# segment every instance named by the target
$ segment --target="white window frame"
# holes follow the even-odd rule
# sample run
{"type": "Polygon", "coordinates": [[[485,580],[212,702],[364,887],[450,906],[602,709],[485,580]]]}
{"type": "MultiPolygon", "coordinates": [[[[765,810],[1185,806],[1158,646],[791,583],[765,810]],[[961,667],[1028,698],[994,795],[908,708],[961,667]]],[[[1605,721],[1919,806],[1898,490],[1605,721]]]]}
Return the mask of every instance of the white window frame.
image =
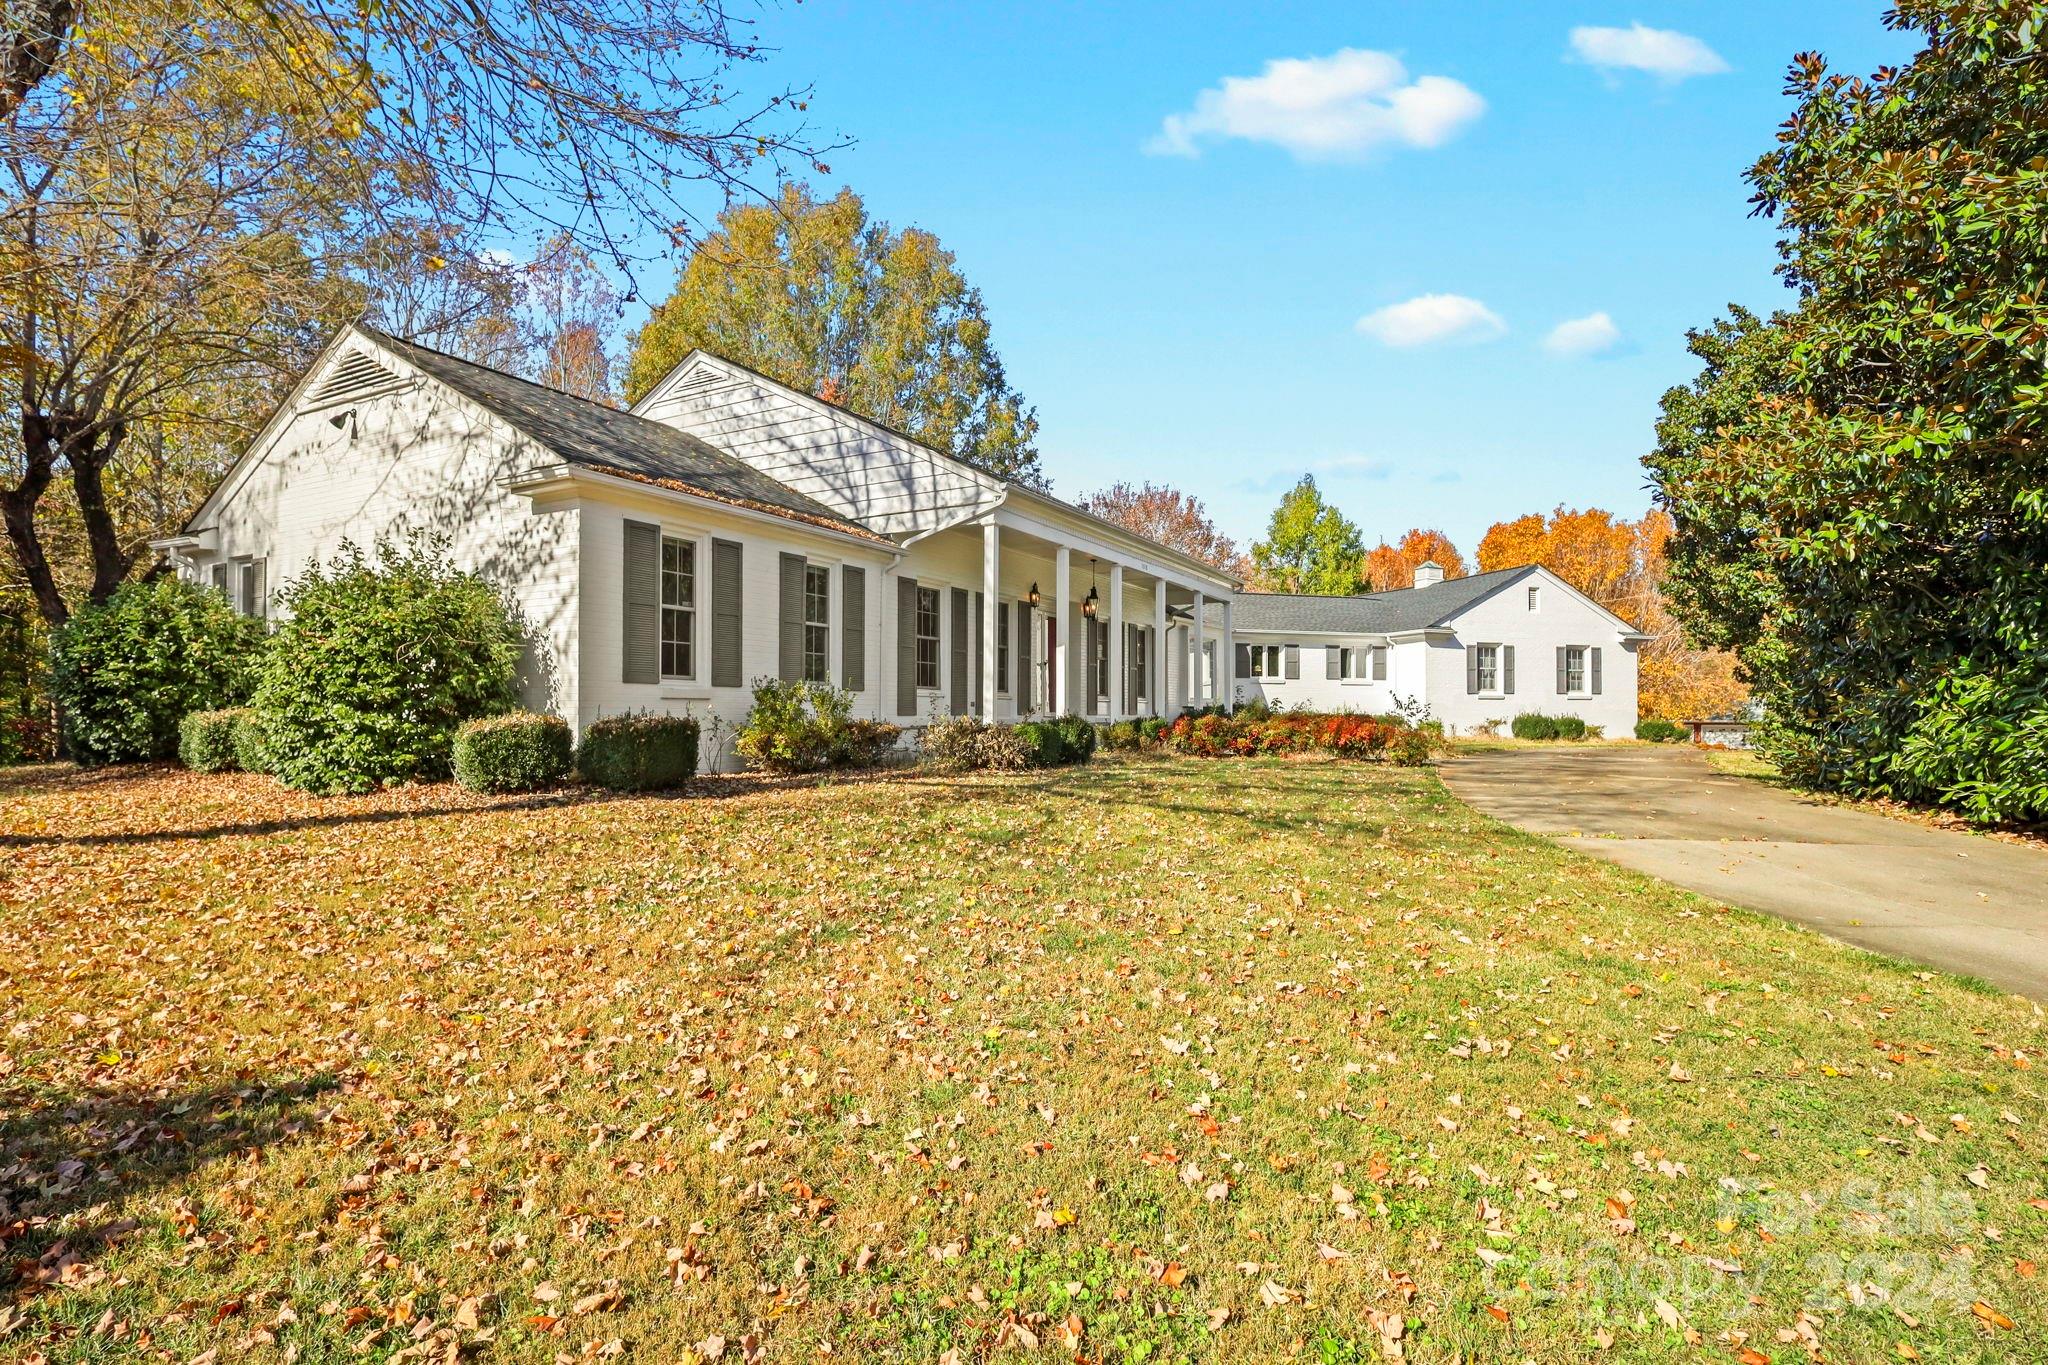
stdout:
{"type": "Polygon", "coordinates": [[[1540,612],[1541,589],[1540,585],[1530,585],[1527,589],[1526,603],[1528,612],[1533,613],[1540,612]]]}
{"type": "Polygon", "coordinates": [[[1248,663],[1249,671],[1248,676],[1264,683],[1283,682],[1284,663],[1281,644],[1248,644],[1248,663]]]}
{"type": "Polygon", "coordinates": [[[916,599],[913,609],[913,684],[915,691],[937,694],[944,679],[946,615],[944,586],[919,582],[916,587],[916,599]],[[931,595],[934,632],[928,637],[922,631],[923,606],[927,592],[931,595]],[[928,639],[932,641],[932,683],[923,682],[923,644],[928,639]]]}
{"type": "Polygon", "coordinates": [[[696,682],[703,673],[701,662],[710,648],[709,612],[705,610],[707,552],[703,537],[695,532],[664,526],[661,530],[658,565],[658,678],[664,682],[696,682]],[[667,549],[670,541],[688,547],[690,559],[688,603],[670,604],[667,600],[669,580],[667,549]],[[668,626],[671,611],[685,614],[689,625],[688,672],[668,671],[668,626]]]}
{"type": "Polygon", "coordinates": [[[1370,673],[1372,646],[1351,646],[1340,649],[1339,679],[1346,684],[1368,684],[1371,680],[1370,673]]]}
{"type": "Polygon", "coordinates": [[[1476,644],[1475,667],[1477,695],[1496,697],[1505,695],[1502,675],[1503,657],[1503,646],[1498,643],[1483,642],[1476,644]]]}
{"type": "Polygon", "coordinates": [[[1572,697],[1590,697],[1590,647],[1585,645],[1566,645],[1565,650],[1565,662],[1566,695],[1572,697]]]}
{"type": "Polygon", "coordinates": [[[832,607],[834,564],[806,560],[804,570],[801,666],[806,681],[830,685],[833,674],[832,607]],[[823,583],[823,591],[818,598],[823,614],[820,620],[812,620],[813,593],[811,589],[814,574],[823,583]],[[813,632],[819,632],[822,644],[815,654],[812,648],[813,632]],[[814,678],[811,667],[814,656],[818,661],[818,674],[814,678]]]}
{"type": "Polygon", "coordinates": [[[260,620],[266,619],[269,591],[266,557],[262,556],[244,556],[232,561],[232,587],[230,601],[236,611],[245,616],[260,620]],[[263,591],[256,592],[254,576],[260,571],[263,577],[263,591]]]}

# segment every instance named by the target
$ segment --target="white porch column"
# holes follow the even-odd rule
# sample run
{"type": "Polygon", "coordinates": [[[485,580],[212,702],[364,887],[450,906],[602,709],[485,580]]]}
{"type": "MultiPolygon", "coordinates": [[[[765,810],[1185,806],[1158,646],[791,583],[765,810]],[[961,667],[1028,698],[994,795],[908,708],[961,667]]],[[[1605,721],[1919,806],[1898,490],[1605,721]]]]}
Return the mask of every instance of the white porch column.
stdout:
{"type": "Polygon", "coordinates": [[[983,575],[981,641],[981,715],[985,721],[995,722],[998,688],[998,613],[1005,608],[999,601],[999,527],[991,520],[983,526],[983,575]]]}
{"type": "Polygon", "coordinates": [[[1194,595],[1190,625],[1190,672],[1189,677],[1190,705],[1198,707],[1206,704],[1207,698],[1203,675],[1204,650],[1205,598],[1198,589],[1194,595]]]}
{"type": "Polygon", "coordinates": [[[1123,694],[1126,684],[1122,629],[1121,604],[1123,589],[1123,567],[1119,564],[1112,564],[1109,569],[1109,590],[1101,615],[1106,627],[1109,681],[1107,705],[1109,719],[1113,722],[1123,718],[1123,694]]]}
{"type": "Polygon", "coordinates": [[[1223,601],[1222,635],[1218,647],[1219,699],[1227,706],[1235,706],[1234,649],[1234,636],[1232,614],[1233,598],[1226,597],[1223,601]]]}
{"type": "Polygon", "coordinates": [[[1168,629],[1167,598],[1167,582],[1162,578],[1155,578],[1154,614],[1151,652],[1147,660],[1147,691],[1150,713],[1157,718],[1168,714],[1167,691],[1169,672],[1166,666],[1168,629]]]}
{"type": "Polygon", "coordinates": [[[1048,705],[1054,716],[1073,711],[1069,665],[1074,619],[1070,578],[1069,549],[1063,545],[1056,547],[1053,610],[1056,621],[1053,652],[1049,667],[1048,705]]]}

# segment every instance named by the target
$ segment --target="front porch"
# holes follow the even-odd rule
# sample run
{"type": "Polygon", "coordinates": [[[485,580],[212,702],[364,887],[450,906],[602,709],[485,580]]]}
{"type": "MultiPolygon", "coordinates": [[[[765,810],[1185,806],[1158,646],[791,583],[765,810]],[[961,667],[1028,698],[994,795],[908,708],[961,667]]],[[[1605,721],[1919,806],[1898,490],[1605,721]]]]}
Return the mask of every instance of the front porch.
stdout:
{"type": "Polygon", "coordinates": [[[967,522],[905,541],[905,559],[890,572],[882,600],[894,609],[896,648],[886,651],[894,675],[885,681],[899,716],[921,721],[943,714],[973,714],[1001,721],[1075,713],[1099,722],[1178,715],[1186,707],[1212,704],[1232,695],[1232,581],[1212,567],[1151,545],[1141,553],[1126,532],[1047,499],[1046,511],[1004,503],[967,522]]]}

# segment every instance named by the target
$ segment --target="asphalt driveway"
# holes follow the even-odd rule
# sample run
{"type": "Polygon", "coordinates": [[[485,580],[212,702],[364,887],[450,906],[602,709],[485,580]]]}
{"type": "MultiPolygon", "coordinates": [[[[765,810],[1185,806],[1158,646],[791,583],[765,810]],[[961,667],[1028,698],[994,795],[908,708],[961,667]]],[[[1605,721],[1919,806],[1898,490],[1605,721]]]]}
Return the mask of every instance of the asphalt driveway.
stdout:
{"type": "Polygon", "coordinates": [[[1489,752],[1458,758],[1442,769],[1446,785],[1475,808],[1526,830],[1731,904],[1782,916],[1852,944],[1972,975],[2039,1000],[2048,1000],[2048,852],[1813,802],[1761,782],[1720,773],[1691,748],[1585,745],[1489,752]]]}

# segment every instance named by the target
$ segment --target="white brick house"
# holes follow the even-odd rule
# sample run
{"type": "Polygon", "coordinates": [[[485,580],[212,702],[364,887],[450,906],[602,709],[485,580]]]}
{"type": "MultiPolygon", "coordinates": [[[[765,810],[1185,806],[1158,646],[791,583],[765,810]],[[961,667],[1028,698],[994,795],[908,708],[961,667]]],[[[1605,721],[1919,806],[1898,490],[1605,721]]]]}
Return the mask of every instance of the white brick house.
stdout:
{"type": "MultiPolygon", "coordinates": [[[[530,641],[523,700],[582,726],[603,715],[643,709],[742,718],[753,681],[767,675],[828,681],[853,693],[857,713],[917,726],[935,714],[973,712],[1001,719],[1076,711],[1101,719],[1176,714],[1185,707],[1269,690],[1279,699],[1294,679],[1237,683],[1236,613],[1254,602],[1228,574],[1033,489],[993,477],[838,407],[703,352],[691,354],[629,413],[594,404],[354,324],[335,338],[181,532],[156,544],[184,576],[219,586],[249,613],[268,614],[284,584],[348,540],[362,546],[416,529],[448,537],[451,558],[497,583],[522,612],[530,641]]],[[[1633,721],[1634,671],[1609,659],[1602,698],[1633,721]]],[[[1432,699],[1451,674],[1433,661],[1422,667],[1432,699]]]]}

